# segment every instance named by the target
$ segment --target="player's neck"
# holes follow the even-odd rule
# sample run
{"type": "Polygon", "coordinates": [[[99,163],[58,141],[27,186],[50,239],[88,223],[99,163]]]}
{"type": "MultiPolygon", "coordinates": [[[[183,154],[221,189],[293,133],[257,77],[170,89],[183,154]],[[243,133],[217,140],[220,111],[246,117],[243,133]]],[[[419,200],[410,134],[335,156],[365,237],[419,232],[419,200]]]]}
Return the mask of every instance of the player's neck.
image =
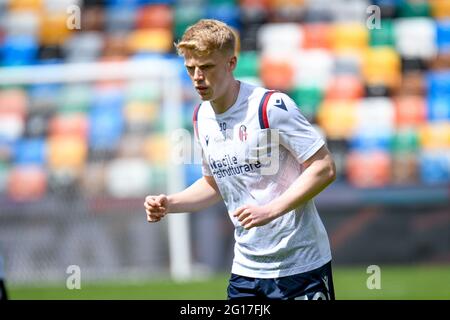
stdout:
{"type": "Polygon", "coordinates": [[[240,89],[240,83],[237,79],[236,81],[234,78],[229,87],[225,92],[225,95],[220,98],[210,102],[213,109],[216,114],[220,114],[226,112],[230,107],[234,105],[238,97],[240,89]]]}

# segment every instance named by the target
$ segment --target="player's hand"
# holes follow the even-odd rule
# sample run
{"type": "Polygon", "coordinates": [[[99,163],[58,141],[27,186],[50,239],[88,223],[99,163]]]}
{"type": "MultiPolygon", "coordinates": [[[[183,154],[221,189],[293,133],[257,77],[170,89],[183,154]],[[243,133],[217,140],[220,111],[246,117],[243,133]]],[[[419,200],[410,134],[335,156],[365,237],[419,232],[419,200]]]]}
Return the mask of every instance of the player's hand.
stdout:
{"type": "Polygon", "coordinates": [[[276,218],[272,213],[267,206],[244,205],[235,210],[232,216],[236,217],[241,224],[244,229],[251,229],[251,228],[265,225],[276,218]]]}
{"type": "Polygon", "coordinates": [[[150,222],[157,222],[159,221],[167,214],[168,210],[168,199],[166,195],[162,194],[158,196],[156,196],[150,195],[145,198],[144,206],[146,210],[147,216],[147,221],[150,222]]]}

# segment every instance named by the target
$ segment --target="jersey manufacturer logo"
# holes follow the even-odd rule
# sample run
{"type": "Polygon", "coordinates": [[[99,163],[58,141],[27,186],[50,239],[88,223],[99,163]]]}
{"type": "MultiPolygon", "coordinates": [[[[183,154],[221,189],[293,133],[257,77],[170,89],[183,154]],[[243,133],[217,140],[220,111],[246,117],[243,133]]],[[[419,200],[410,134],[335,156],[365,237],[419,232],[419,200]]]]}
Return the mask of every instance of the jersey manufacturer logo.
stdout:
{"type": "Polygon", "coordinates": [[[284,110],[287,111],[286,105],[285,105],[284,101],[280,98],[281,99],[277,99],[275,102],[274,106],[284,110]]]}
{"type": "Polygon", "coordinates": [[[206,135],[205,138],[206,146],[208,146],[209,142],[209,135],[206,135]]]}
{"type": "Polygon", "coordinates": [[[246,141],[248,137],[247,129],[245,125],[241,125],[239,129],[239,137],[240,141],[246,141]]]}

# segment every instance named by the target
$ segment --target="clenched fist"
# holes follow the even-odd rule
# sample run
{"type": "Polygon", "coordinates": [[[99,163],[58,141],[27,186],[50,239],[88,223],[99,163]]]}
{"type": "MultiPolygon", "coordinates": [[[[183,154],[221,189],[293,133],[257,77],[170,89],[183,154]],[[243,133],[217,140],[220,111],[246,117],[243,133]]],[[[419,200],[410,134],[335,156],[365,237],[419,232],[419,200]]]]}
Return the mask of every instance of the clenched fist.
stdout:
{"type": "Polygon", "coordinates": [[[262,226],[267,224],[273,220],[277,217],[267,206],[244,205],[236,209],[232,216],[237,218],[243,228],[248,230],[254,227],[262,226]]]}
{"type": "Polygon", "coordinates": [[[150,222],[157,222],[159,221],[167,214],[168,210],[168,199],[166,195],[162,194],[158,196],[154,196],[152,195],[146,197],[144,205],[147,215],[147,221],[150,222]]]}

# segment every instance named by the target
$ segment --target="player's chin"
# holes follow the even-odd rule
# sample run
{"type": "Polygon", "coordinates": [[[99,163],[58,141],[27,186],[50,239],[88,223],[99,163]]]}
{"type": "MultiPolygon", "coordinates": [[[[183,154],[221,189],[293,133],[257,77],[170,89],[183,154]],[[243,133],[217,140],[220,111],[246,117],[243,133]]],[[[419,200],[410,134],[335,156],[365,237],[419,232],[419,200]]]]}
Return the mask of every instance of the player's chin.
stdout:
{"type": "Polygon", "coordinates": [[[203,101],[209,101],[212,100],[208,97],[200,95],[200,99],[203,101]]]}
{"type": "Polygon", "coordinates": [[[206,91],[207,92],[198,92],[199,95],[202,101],[207,101],[211,100],[212,96],[210,92],[206,91]]]}

